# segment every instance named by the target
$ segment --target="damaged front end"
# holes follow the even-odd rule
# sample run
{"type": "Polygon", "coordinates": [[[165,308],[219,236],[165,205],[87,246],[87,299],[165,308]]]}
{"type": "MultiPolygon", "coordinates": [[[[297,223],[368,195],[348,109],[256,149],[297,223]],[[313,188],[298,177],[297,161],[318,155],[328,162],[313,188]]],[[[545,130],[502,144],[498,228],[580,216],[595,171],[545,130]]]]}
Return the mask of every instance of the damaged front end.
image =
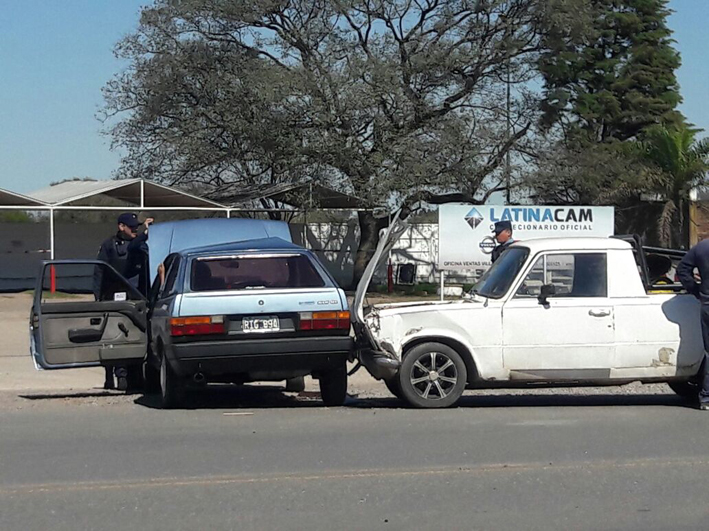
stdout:
{"type": "Polygon", "coordinates": [[[407,223],[397,214],[379,243],[358,284],[353,305],[352,322],[356,337],[355,344],[358,359],[374,378],[387,380],[393,377],[397,372],[401,362],[391,347],[377,338],[378,310],[372,307],[369,314],[365,316],[364,302],[368,288],[376,270],[384,261],[395,244],[408,227],[407,223]]]}

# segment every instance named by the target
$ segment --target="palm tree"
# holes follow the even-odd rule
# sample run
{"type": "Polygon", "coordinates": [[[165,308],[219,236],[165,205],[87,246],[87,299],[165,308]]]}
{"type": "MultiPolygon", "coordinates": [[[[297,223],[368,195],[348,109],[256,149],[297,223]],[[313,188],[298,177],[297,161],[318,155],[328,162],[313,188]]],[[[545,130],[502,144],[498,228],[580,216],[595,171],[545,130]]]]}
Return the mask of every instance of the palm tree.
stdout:
{"type": "Polygon", "coordinates": [[[650,170],[658,173],[656,193],[664,202],[662,212],[658,224],[658,235],[662,246],[681,247],[688,243],[688,226],[685,221],[687,217],[690,189],[706,184],[709,167],[709,138],[696,139],[697,130],[684,126],[677,129],[671,129],[664,127],[656,127],[649,130],[640,144],[642,157],[648,164],[650,170]]]}

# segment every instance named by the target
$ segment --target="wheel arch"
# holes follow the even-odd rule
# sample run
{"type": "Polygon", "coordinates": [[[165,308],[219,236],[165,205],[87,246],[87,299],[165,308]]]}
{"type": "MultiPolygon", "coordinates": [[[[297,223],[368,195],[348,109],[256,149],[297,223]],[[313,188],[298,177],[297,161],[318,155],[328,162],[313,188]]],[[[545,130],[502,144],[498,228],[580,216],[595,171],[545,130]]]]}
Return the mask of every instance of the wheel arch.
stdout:
{"type": "Polygon", "coordinates": [[[461,341],[451,337],[439,335],[427,335],[425,336],[419,336],[414,338],[402,345],[402,361],[409,351],[413,348],[421,344],[434,342],[443,344],[455,350],[461,357],[466,365],[467,377],[467,384],[479,379],[479,374],[477,369],[477,365],[471,350],[461,341]]]}

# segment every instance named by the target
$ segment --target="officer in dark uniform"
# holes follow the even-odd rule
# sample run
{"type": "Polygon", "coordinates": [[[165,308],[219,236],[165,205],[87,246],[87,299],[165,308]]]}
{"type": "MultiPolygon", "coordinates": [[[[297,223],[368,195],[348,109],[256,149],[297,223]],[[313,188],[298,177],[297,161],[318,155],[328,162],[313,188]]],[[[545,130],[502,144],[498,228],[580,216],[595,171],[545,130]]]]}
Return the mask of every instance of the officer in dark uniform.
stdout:
{"type": "Polygon", "coordinates": [[[511,221],[506,220],[497,222],[494,225],[494,237],[498,244],[493,250],[491,254],[491,259],[493,264],[500,256],[514,241],[512,237],[512,226],[511,221]]]}
{"type": "Polygon", "coordinates": [[[676,270],[678,278],[685,289],[699,300],[701,304],[700,317],[704,348],[704,360],[701,367],[701,378],[699,394],[699,409],[704,410],[709,410],[709,239],[705,239],[688,251],[681,261],[676,270]],[[699,272],[700,283],[696,281],[694,274],[695,269],[699,272]]]}
{"type": "MultiPolygon", "coordinates": [[[[146,230],[138,237],[138,229],[141,224],[136,213],[123,213],[117,218],[118,230],[116,234],[103,242],[98,252],[97,259],[106,262],[127,279],[138,289],[141,273],[146,272],[145,262],[147,258],[147,227],[152,223],[153,219],[148,217],[144,223],[146,230]]],[[[113,300],[113,296],[116,291],[124,291],[114,278],[104,274],[102,268],[96,268],[94,275],[94,285],[93,289],[96,300],[113,300]]],[[[123,367],[115,367],[115,374],[118,381],[118,388],[124,391],[127,387],[127,369],[123,367]]],[[[111,367],[106,367],[105,389],[114,389],[114,381],[111,367]]]]}

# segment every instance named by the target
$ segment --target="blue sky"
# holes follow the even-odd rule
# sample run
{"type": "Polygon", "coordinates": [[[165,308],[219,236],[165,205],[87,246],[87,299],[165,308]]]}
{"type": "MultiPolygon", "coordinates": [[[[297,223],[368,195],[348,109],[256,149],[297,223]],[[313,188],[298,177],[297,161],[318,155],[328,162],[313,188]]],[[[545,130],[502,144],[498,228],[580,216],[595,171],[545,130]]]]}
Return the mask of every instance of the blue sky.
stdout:
{"type": "MultiPolygon", "coordinates": [[[[109,149],[109,139],[100,134],[102,126],[94,116],[102,103],[101,88],[122,66],[112,55],[113,44],[137,26],[140,8],[148,0],[7,0],[0,11],[0,188],[26,193],[55,181],[73,177],[109,178],[118,165],[120,156],[109,149]]],[[[670,5],[676,12],[669,21],[684,63],[678,73],[684,99],[681,109],[692,123],[709,131],[709,62],[704,54],[709,42],[706,25],[709,20],[709,0],[671,0],[670,5]]]]}

